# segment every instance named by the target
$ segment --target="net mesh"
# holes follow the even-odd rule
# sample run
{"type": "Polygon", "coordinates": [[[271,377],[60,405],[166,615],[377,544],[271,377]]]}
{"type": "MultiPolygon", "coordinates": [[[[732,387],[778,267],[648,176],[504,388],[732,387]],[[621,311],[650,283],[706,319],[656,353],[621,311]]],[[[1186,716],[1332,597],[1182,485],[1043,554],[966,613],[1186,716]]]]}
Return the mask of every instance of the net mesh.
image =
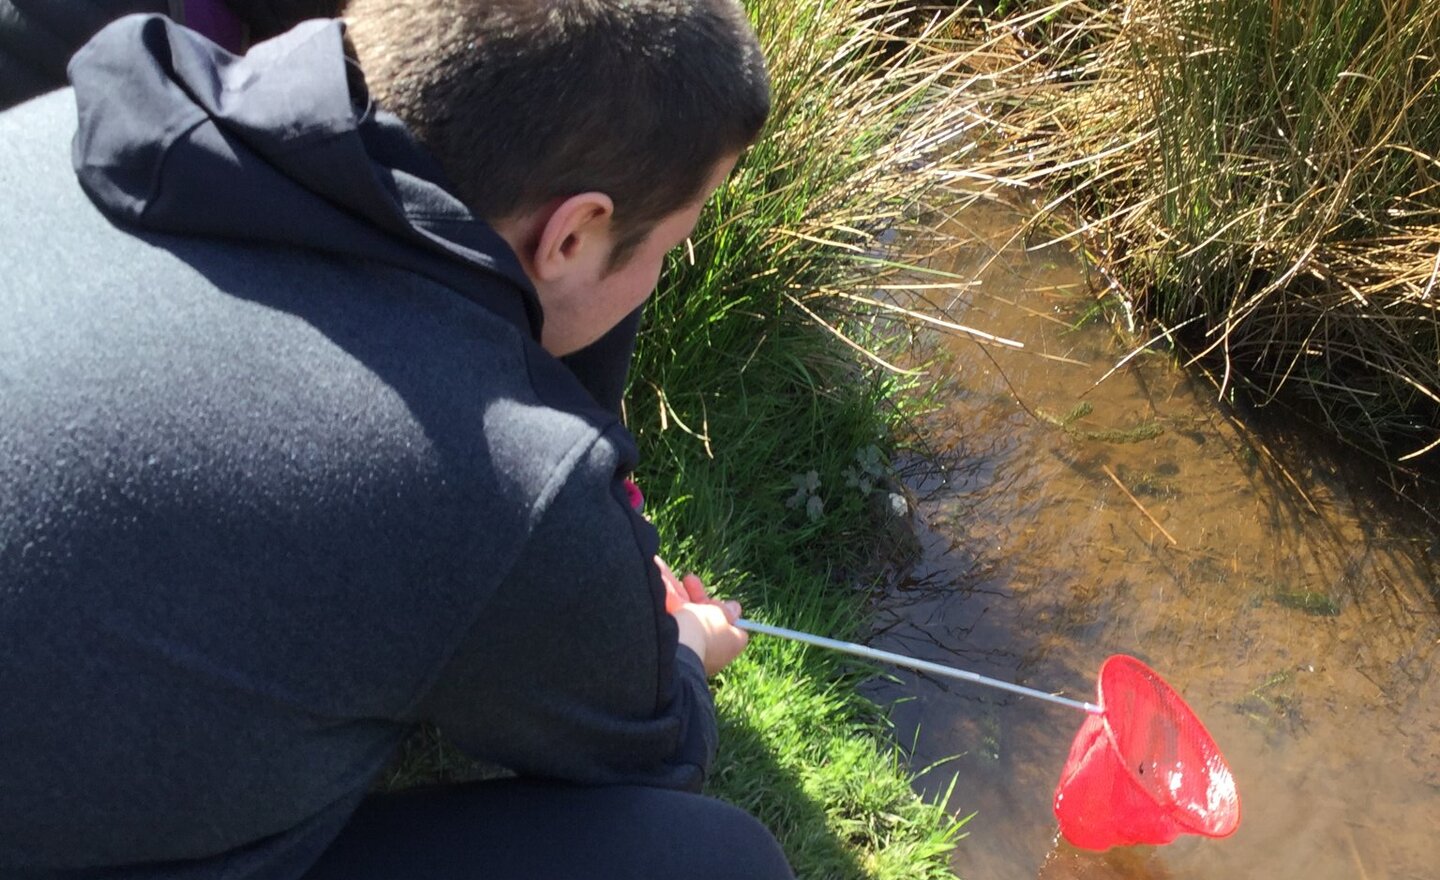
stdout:
{"type": "Polygon", "coordinates": [[[1073,846],[1101,850],[1114,846],[1168,843],[1183,832],[1218,837],[1232,833],[1239,821],[1239,800],[1232,774],[1208,732],[1187,705],[1154,671],[1137,659],[1117,654],[1103,664],[1099,684],[1100,714],[1089,715],[1074,740],[1055,795],[1054,808],[1063,835],[1073,846]]]}

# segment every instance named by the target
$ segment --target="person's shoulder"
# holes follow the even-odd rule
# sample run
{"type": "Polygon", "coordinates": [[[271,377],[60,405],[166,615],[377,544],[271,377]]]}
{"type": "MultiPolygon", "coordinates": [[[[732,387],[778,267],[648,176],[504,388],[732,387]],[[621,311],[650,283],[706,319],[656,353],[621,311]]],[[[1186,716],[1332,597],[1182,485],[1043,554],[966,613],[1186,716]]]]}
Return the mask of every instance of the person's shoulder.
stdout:
{"type": "Polygon", "coordinates": [[[71,162],[71,143],[76,129],[76,105],[73,91],[67,88],[46,94],[0,112],[0,188],[5,194],[0,206],[0,275],[8,282],[0,286],[0,299],[12,307],[16,298],[52,303],[58,289],[101,287],[106,275],[125,277],[142,256],[130,239],[98,212],[78,184],[71,162]]]}
{"type": "Polygon", "coordinates": [[[517,342],[516,350],[522,360],[525,374],[516,394],[492,400],[486,428],[492,451],[510,466],[528,470],[548,462],[548,475],[535,474],[536,479],[548,484],[561,478],[587,456],[589,448],[599,445],[614,448],[612,456],[631,461],[635,456],[634,444],[614,413],[600,405],[566,366],[528,339],[517,342]]]}
{"type": "Polygon", "coordinates": [[[72,186],[69,144],[75,130],[76,106],[73,91],[67,88],[48,93],[0,111],[0,180],[4,181],[7,194],[22,186],[30,188],[62,180],[72,186]]]}

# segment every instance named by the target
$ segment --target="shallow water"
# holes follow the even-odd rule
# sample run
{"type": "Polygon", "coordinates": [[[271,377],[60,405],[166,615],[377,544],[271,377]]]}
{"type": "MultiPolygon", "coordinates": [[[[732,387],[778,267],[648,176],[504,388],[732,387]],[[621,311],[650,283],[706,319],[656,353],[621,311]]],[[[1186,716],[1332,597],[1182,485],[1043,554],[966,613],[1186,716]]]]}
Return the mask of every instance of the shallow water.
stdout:
{"type": "Polygon", "coordinates": [[[1141,355],[1096,385],[1127,350],[1103,321],[1070,327],[1089,298],[1078,266],[1059,249],[1033,251],[1005,240],[1012,221],[996,208],[967,211],[951,270],[979,282],[963,292],[895,294],[917,309],[1025,343],[1024,351],[980,345],[958,334],[925,333],[917,341],[917,358],[941,356],[947,381],[940,408],[922,423],[928,451],[900,462],[900,476],[914,498],[919,558],[898,568],[878,605],[873,645],[1091,702],[1099,666],[1112,652],[1137,655],[1179,691],[1209,729],[1235,774],[1242,805],[1241,827],[1228,839],[1182,838],[1172,845],[1088,853],[1060,841],[1050,801],[1081,712],[1021,696],[897,670],[869,691],[890,708],[899,738],[912,745],[922,787],[934,794],[956,779],[949,806],[970,820],[953,862],[959,876],[973,880],[1114,878],[1360,880],[1440,877],[1440,680],[1431,672],[1440,646],[1440,619],[1433,593],[1440,549],[1403,511],[1390,510],[1344,467],[1255,436],[1217,404],[1215,388],[1159,355],[1141,355]]]}

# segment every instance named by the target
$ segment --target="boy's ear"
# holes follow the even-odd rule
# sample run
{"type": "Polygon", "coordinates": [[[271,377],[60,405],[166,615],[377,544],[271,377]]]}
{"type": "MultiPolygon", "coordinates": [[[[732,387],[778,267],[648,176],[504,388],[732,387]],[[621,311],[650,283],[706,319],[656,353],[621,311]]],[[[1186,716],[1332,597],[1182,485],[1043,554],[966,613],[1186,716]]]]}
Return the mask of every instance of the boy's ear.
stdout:
{"type": "Polygon", "coordinates": [[[591,191],[565,198],[546,215],[540,217],[539,231],[530,260],[535,280],[545,282],[556,280],[584,261],[607,259],[611,243],[609,233],[614,204],[607,194],[591,191]]]}

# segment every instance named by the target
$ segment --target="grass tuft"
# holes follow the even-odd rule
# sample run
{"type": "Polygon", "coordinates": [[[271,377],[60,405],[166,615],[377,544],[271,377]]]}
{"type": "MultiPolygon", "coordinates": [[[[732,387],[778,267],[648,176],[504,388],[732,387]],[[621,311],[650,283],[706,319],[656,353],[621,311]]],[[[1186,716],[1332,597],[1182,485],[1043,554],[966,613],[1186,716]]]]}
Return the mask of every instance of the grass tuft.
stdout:
{"type": "Polygon", "coordinates": [[[1000,146],[976,172],[1000,190],[1039,192],[1035,223],[1053,225],[1087,251],[1124,315],[1148,318],[1176,331],[1169,337],[1214,373],[1223,395],[1239,390],[1254,403],[1301,403],[1331,435],[1401,469],[1440,460],[1440,97],[1440,5],[1399,0],[1140,0],[1096,3],[1064,0],[1055,3],[1015,2],[988,24],[1009,59],[991,110],[1000,146]]]}

